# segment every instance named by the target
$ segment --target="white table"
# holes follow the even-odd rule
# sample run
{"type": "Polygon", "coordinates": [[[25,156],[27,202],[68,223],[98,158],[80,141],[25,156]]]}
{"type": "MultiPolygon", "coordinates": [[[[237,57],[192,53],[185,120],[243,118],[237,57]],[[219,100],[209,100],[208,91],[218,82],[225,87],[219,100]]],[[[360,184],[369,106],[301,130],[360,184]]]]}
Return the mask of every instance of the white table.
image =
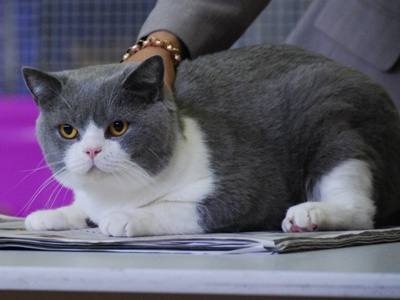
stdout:
{"type": "Polygon", "coordinates": [[[400,298],[400,243],[394,243],[329,250],[277,255],[258,254],[240,255],[141,254],[129,253],[91,253],[12,251],[0,251],[0,299],[14,298],[4,291],[59,291],[129,293],[157,293],[204,295],[243,295],[252,296],[259,295],[268,296],[279,295],[289,297],[297,296],[342,297],[353,297],[400,298]]]}

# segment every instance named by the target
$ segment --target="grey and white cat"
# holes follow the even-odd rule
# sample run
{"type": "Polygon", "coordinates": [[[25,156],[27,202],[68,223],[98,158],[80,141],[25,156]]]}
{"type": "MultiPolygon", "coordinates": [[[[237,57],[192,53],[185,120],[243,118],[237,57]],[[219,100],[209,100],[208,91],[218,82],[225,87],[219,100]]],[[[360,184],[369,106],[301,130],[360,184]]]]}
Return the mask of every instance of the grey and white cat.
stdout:
{"type": "Polygon", "coordinates": [[[86,227],[88,219],[96,223],[104,234],[114,236],[129,236],[281,229],[286,232],[325,230],[367,229],[376,226],[400,224],[400,119],[395,107],[383,89],[361,74],[325,58],[292,46],[260,46],[226,51],[183,62],[178,70],[175,96],[170,95],[163,87],[163,65],[160,57],[150,58],[142,63],[111,64],[53,73],[47,73],[29,68],[23,68],[24,79],[41,111],[37,124],[37,134],[46,158],[57,180],[74,191],[75,201],[68,207],[34,212],[26,218],[26,228],[33,230],[57,230],[86,227]]]}

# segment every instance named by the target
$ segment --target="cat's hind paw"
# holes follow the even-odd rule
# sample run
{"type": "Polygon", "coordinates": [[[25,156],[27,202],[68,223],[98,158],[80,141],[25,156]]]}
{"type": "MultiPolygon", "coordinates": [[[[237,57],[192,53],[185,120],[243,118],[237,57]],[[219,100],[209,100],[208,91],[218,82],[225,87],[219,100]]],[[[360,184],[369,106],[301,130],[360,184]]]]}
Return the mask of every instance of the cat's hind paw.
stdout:
{"type": "Polygon", "coordinates": [[[282,223],[282,230],[285,232],[308,232],[315,231],[322,228],[325,217],[325,214],[319,203],[313,202],[306,202],[289,208],[286,214],[286,216],[282,223]]]}

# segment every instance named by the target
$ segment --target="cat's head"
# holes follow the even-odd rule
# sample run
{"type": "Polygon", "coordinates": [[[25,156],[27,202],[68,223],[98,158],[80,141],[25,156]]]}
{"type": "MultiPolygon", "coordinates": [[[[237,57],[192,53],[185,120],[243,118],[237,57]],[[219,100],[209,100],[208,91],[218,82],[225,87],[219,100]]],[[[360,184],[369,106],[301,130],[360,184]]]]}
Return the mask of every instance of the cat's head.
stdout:
{"type": "Polygon", "coordinates": [[[174,105],[163,86],[163,64],[160,57],[155,56],[141,63],[132,63],[95,66],[53,73],[48,73],[30,68],[23,68],[23,76],[28,87],[40,109],[40,115],[37,122],[37,135],[46,159],[56,178],[68,187],[77,188],[90,184],[101,184],[108,183],[137,186],[147,183],[166,166],[171,158],[178,132],[178,121],[174,105]]]}

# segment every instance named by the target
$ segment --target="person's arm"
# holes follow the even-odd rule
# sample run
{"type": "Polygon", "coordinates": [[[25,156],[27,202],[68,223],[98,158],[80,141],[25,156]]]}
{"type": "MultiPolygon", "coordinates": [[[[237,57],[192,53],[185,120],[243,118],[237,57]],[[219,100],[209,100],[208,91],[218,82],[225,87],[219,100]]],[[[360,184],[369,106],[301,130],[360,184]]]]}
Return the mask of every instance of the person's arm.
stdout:
{"type": "MultiPolygon", "coordinates": [[[[194,58],[203,54],[210,53],[228,48],[234,43],[269,2],[268,0],[182,0],[178,1],[174,0],[159,0],[142,27],[138,37],[141,38],[151,36],[163,40],[168,40],[190,58],[194,58]]],[[[127,61],[141,61],[151,56],[159,55],[164,59],[165,73],[165,81],[168,86],[172,88],[175,78],[175,71],[173,62],[169,53],[164,49],[157,47],[146,47],[130,57],[127,61]]]]}
{"type": "Polygon", "coordinates": [[[265,0],[184,0],[178,1],[174,0],[159,0],[142,27],[138,37],[146,36],[157,31],[166,31],[175,35],[186,47],[191,58],[229,48],[242,34],[256,17],[265,7],[269,1],[265,0]]]}

